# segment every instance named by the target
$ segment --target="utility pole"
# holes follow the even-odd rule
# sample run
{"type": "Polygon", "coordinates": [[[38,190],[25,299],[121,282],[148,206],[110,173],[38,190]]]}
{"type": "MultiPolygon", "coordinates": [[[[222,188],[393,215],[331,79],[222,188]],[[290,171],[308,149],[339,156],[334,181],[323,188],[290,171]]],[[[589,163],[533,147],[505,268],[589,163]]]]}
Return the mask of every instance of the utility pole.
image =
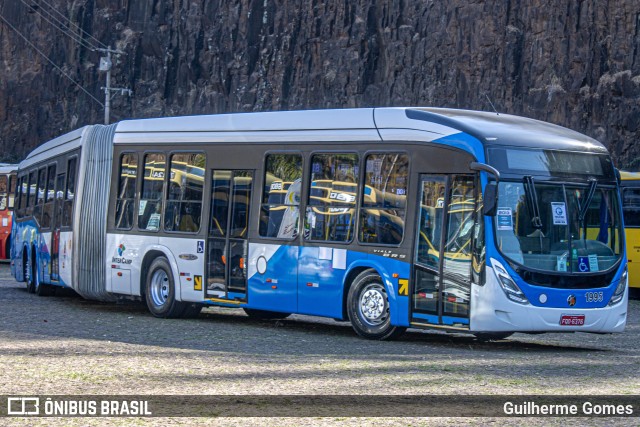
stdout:
{"type": "Polygon", "coordinates": [[[118,50],[112,50],[110,46],[106,49],[97,49],[98,51],[106,53],[107,57],[101,57],[99,71],[106,71],[106,86],[102,87],[105,93],[104,114],[104,121],[107,126],[110,122],[110,109],[111,91],[119,91],[123,95],[128,94],[129,97],[133,94],[132,90],[128,88],[111,88],[111,70],[113,64],[111,58],[112,53],[116,55],[121,55],[125,53],[118,50]]]}

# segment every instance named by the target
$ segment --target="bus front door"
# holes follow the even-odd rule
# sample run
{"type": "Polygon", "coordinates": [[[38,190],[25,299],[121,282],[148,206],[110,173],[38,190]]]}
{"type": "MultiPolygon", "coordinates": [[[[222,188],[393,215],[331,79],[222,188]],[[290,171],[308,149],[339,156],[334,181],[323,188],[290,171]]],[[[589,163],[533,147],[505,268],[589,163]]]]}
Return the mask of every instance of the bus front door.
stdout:
{"type": "Polygon", "coordinates": [[[421,175],[420,187],[419,223],[417,229],[417,245],[411,303],[411,322],[416,325],[443,326],[448,328],[468,330],[469,324],[472,242],[474,226],[474,214],[476,206],[473,175],[421,175]]]}
{"type": "Polygon", "coordinates": [[[211,206],[207,244],[207,264],[206,268],[207,278],[206,298],[226,299],[238,302],[247,300],[247,260],[250,204],[253,181],[253,170],[212,170],[211,206]]]}

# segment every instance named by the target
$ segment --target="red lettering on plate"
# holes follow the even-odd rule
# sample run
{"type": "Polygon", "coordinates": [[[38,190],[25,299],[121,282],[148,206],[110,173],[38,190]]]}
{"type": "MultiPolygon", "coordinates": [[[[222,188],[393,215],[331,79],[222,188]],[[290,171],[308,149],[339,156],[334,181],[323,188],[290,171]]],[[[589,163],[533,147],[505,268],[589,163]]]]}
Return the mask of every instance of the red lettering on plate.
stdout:
{"type": "Polygon", "coordinates": [[[585,315],[562,315],[560,321],[560,325],[563,326],[583,326],[585,321],[585,315]]]}

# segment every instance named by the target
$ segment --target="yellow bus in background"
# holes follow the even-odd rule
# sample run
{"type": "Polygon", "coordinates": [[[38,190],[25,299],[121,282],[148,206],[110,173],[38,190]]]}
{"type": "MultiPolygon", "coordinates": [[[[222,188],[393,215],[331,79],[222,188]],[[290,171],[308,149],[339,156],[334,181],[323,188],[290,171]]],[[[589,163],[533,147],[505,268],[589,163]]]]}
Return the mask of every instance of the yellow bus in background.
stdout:
{"type": "Polygon", "coordinates": [[[640,172],[625,172],[621,171],[621,188],[626,239],[628,263],[629,283],[629,288],[640,288],[640,172]]]}

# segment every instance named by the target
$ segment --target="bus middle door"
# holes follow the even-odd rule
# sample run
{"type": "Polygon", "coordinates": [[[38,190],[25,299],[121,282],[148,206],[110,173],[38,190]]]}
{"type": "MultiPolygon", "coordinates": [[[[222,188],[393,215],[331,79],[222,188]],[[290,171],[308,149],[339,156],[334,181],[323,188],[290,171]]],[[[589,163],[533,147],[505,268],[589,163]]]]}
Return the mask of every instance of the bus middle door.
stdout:
{"type": "Polygon", "coordinates": [[[211,208],[207,244],[206,286],[205,297],[210,298],[228,300],[236,303],[247,301],[247,266],[250,205],[254,171],[250,170],[212,170],[211,208]]]}
{"type": "Polygon", "coordinates": [[[52,282],[60,282],[60,233],[62,221],[64,196],[65,188],[66,176],[65,172],[57,175],[56,180],[56,187],[53,205],[53,213],[51,221],[51,228],[52,232],[50,254],[51,252],[51,273],[50,278],[52,282]]]}

